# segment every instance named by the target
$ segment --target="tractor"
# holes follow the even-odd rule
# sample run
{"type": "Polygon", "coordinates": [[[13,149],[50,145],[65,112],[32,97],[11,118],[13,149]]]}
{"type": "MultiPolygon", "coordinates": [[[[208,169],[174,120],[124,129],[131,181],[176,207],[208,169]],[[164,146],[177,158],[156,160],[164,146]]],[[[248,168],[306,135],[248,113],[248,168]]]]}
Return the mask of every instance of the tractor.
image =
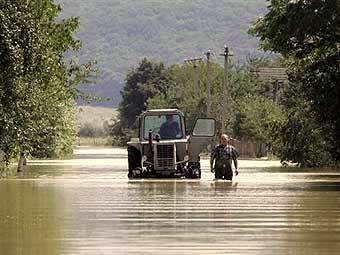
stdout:
{"type": "Polygon", "coordinates": [[[212,145],[215,137],[215,120],[211,118],[198,118],[189,134],[186,133],[185,119],[183,113],[177,109],[156,109],[143,112],[139,117],[139,138],[133,138],[127,143],[128,159],[128,178],[160,178],[164,177],[171,178],[201,178],[200,154],[208,145],[212,145]]]}

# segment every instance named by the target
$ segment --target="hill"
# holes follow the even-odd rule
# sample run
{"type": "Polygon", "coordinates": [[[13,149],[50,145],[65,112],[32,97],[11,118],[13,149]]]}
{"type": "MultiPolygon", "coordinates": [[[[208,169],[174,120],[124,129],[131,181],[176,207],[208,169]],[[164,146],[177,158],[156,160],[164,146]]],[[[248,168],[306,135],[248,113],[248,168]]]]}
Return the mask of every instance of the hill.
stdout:
{"type": "Polygon", "coordinates": [[[246,33],[250,25],[258,16],[265,14],[266,0],[198,0],[192,1],[180,0],[57,0],[63,8],[62,17],[79,16],[82,25],[76,36],[83,42],[83,48],[76,56],[82,61],[97,59],[101,73],[96,86],[90,86],[84,90],[95,93],[100,96],[109,97],[113,100],[105,105],[117,106],[120,101],[120,90],[123,85],[126,74],[132,67],[136,67],[140,60],[144,57],[158,61],[163,61],[168,65],[175,63],[182,63],[185,58],[202,56],[205,51],[212,49],[216,53],[214,61],[222,63],[223,59],[219,56],[223,49],[223,45],[227,44],[232,50],[234,54],[233,61],[243,61],[249,55],[257,55],[261,53],[256,50],[259,42],[246,33]]]}

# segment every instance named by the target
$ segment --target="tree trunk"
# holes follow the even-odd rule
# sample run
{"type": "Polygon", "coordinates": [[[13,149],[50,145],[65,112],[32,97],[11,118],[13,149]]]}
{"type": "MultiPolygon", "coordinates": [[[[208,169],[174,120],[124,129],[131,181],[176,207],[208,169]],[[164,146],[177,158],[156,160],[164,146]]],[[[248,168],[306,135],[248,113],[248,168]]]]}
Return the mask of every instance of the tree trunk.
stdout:
{"type": "Polygon", "coordinates": [[[20,157],[18,163],[17,172],[19,172],[23,171],[23,166],[26,165],[27,161],[26,160],[25,153],[21,152],[20,155],[20,157]]]}

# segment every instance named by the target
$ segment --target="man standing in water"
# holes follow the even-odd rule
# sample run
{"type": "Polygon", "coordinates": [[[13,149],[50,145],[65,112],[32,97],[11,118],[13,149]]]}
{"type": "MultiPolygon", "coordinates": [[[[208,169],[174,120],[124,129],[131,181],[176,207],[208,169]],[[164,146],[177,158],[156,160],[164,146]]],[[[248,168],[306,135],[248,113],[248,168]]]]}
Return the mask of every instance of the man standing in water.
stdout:
{"type": "Polygon", "coordinates": [[[237,159],[239,155],[238,151],[235,148],[235,147],[229,144],[230,139],[229,138],[226,134],[222,134],[220,140],[220,144],[216,146],[213,150],[211,154],[211,158],[210,163],[211,172],[215,173],[215,178],[217,179],[221,179],[232,180],[233,176],[232,165],[232,161],[234,161],[235,171],[235,175],[238,175],[238,164],[237,159]],[[215,164],[214,166],[214,162],[215,160],[215,164]]]}

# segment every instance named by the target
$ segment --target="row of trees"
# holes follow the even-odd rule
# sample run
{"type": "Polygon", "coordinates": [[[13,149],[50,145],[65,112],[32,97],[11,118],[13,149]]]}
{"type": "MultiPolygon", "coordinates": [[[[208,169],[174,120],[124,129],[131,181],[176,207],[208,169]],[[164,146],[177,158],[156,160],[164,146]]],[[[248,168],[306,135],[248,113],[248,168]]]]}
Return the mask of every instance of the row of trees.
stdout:
{"type": "MultiPolygon", "coordinates": [[[[218,119],[223,114],[227,116],[226,130],[236,136],[249,138],[264,143],[283,160],[290,160],[298,163],[302,166],[323,166],[340,162],[340,103],[339,99],[340,91],[340,45],[340,4],[339,0],[297,0],[293,1],[283,0],[271,1],[266,16],[256,21],[250,32],[261,39],[263,49],[281,54],[282,61],[274,63],[253,59],[243,66],[234,66],[229,74],[228,107],[224,105],[223,68],[215,63],[211,65],[209,74],[212,85],[212,116],[218,119]],[[252,71],[259,66],[270,66],[279,65],[287,67],[290,82],[281,88],[279,100],[273,100],[266,92],[266,84],[257,80],[252,71]]],[[[134,122],[141,111],[150,108],[163,108],[176,107],[186,113],[189,129],[197,115],[204,115],[206,111],[206,63],[202,62],[195,66],[184,64],[174,65],[168,68],[161,63],[157,63],[144,59],[137,68],[131,71],[126,78],[126,84],[122,92],[123,100],[120,106],[120,121],[116,122],[113,132],[122,135],[130,134],[134,127],[134,122]],[[198,84],[193,80],[198,73],[198,84]]]]}
{"type": "MultiPolygon", "coordinates": [[[[126,85],[122,91],[123,100],[119,109],[119,115],[113,128],[113,134],[126,138],[121,141],[126,142],[134,133],[137,128],[136,119],[141,112],[148,109],[163,108],[177,108],[184,112],[186,116],[187,131],[191,130],[196,118],[200,116],[206,116],[207,110],[206,84],[207,74],[207,61],[201,61],[193,65],[186,63],[173,65],[166,68],[163,63],[154,62],[144,58],[137,68],[132,70],[127,76],[126,85]]],[[[235,136],[253,140],[262,143],[271,144],[271,123],[281,122],[284,118],[282,107],[276,103],[267,91],[267,84],[260,82],[254,70],[260,65],[273,66],[281,65],[279,61],[271,61],[264,59],[248,60],[246,65],[231,66],[228,76],[228,97],[224,93],[224,68],[213,62],[209,63],[209,79],[212,85],[211,92],[211,111],[210,116],[218,120],[218,129],[222,128],[222,115],[226,116],[224,126],[227,131],[235,136]]]]}
{"type": "Polygon", "coordinates": [[[64,55],[70,50],[79,50],[81,43],[72,36],[79,24],[77,17],[65,20],[56,21],[61,10],[60,6],[54,4],[52,0],[31,1],[21,0],[2,0],[0,4],[0,150],[3,155],[3,159],[6,167],[11,159],[17,157],[19,153],[28,153],[34,156],[43,157],[58,157],[72,152],[72,147],[75,134],[74,111],[74,101],[78,94],[77,83],[86,82],[93,70],[91,64],[80,65],[73,61],[65,64],[64,55]]]}

